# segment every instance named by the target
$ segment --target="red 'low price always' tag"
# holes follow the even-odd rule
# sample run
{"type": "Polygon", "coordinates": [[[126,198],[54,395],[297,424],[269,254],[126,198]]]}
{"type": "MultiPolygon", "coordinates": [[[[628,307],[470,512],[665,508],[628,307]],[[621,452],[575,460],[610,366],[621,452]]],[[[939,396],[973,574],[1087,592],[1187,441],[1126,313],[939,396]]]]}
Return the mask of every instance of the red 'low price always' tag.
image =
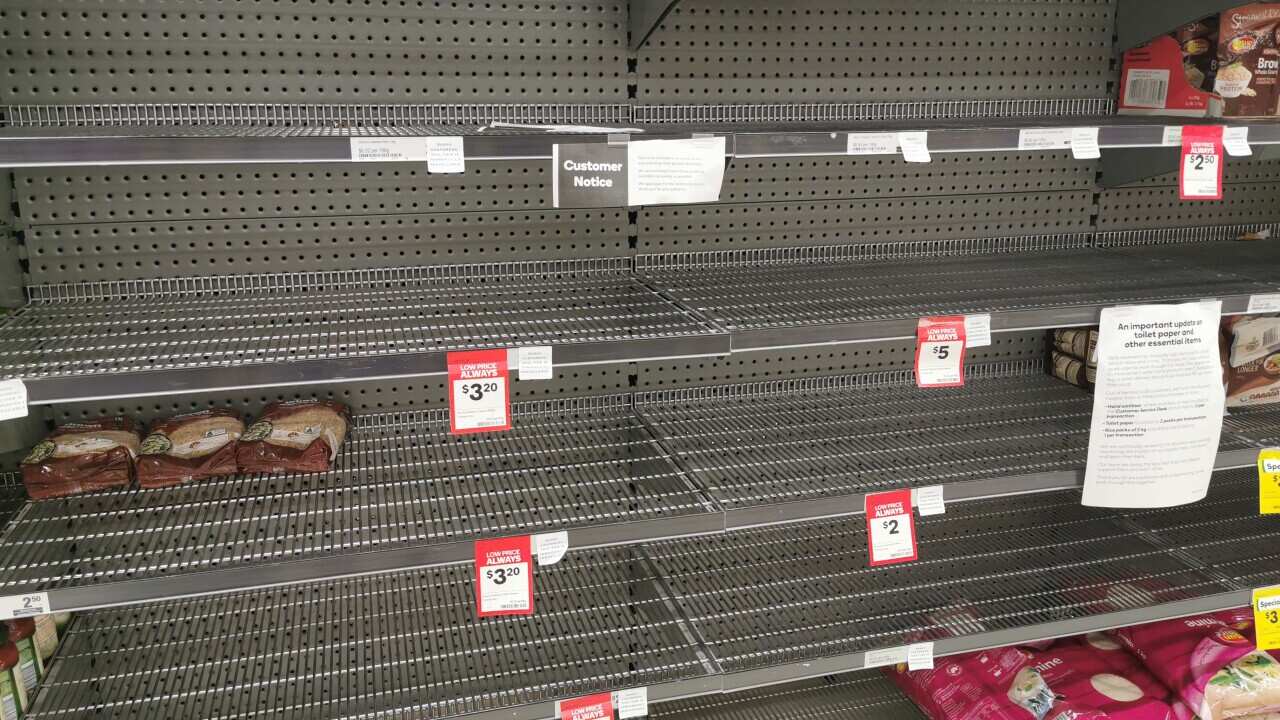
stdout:
{"type": "Polygon", "coordinates": [[[560,711],[559,716],[560,720],[613,720],[614,712],[612,697],[612,693],[607,692],[573,699],[560,701],[560,711]]]}
{"type": "Polygon", "coordinates": [[[509,398],[509,372],[506,349],[448,352],[450,426],[452,434],[464,434],[511,429],[509,398]]]}
{"type": "Polygon", "coordinates": [[[532,544],[531,535],[475,541],[475,557],[477,608],[479,617],[533,614],[533,579],[532,544]]]}
{"type": "Polygon", "coordinates": [[[1199,126],[1183,126],[1182,137],[1182,153],[1179,178],[1180,200],[1221,200],[1223,196],[1222,185],[1224,163],[1223,126],[1199,126]]]}
{"type": "Polygon", "coordinates": [[[918,558],[912,511],[911,490],[906,489],[865,495],[865,509],[868,534],[868,544],[871,567],[913,561],[918,558]]]}
{"type": "Polygon", "coordinates": [[[964,385],[964,358],[966,342],[965,320],[963,316],[920,317],[917,330],[917,346],[915,358],[916,385],[921,388],[938,387],[956,387],[964,385]]]}

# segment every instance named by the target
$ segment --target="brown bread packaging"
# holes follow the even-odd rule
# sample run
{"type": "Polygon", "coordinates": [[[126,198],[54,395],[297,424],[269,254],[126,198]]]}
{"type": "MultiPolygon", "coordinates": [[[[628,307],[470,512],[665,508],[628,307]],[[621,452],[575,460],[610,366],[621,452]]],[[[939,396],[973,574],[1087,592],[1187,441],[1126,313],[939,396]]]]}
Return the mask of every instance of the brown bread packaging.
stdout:
{"type": "Polygon", "coordinates": [[[21,463],[23,481],[29,495],[32,499],[47,499],[111,488],[127,487],[131,481],[133,465],[141,444],[140,426],[130,418],[118,416],[65,424],[35,445],[21,463]]]}
{"type": "Polygon", "coordinates": [[[240,470],[247,473],[321,472],[329,470],[346,435],[348,427],[348,408],[340,402],[320,400],[300,400],[268,404],[257,420],[247,429],[241,439],[237,453],[237,459],[240,470]]]}
{"type": "Polygon", "coordinates": [[[237,470],[236,446],[244,431],[244,424],[235,412],[224,409],[212,409],[176,416],[153,425],[150,432],[142,442],[137,467],[138,484],[144,488],[155,488],[188,483],[213,477],[235,474],[237,470]]]}

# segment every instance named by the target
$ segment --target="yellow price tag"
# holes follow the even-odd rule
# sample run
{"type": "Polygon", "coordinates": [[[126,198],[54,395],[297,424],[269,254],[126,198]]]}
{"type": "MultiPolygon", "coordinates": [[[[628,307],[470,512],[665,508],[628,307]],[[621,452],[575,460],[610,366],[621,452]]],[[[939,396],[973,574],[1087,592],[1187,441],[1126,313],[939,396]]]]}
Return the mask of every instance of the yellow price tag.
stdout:
{"type": "Polygon", "coordinates": [[[1273,650],[1280,649],[1280,586],[1260,589],[1254,589],[1252,596],[1252,604],[1256,636],[1257,648],[1261,650],[1273,650]]]}
{"type": "Polygon", "coordinates": [[[1280,513],[1280,449],[1274,448],[1267,448],[1259,452],[1258,461],[1260,514],[1275,514],[1280,513]]]}

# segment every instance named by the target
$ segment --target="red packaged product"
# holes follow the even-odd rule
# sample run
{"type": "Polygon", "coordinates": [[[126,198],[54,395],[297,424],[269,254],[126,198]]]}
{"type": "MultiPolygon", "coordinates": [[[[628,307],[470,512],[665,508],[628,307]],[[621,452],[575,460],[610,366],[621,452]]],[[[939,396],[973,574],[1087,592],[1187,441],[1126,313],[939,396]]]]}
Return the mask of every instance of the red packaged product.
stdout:
{"type": "Polygon", "coordinates": [[[21,463],[24,484],[30,497],[34,499],[46,499],[111,488],[128,487],[132,476],[133,460],[138,454],[141,442],[140,426],[130,418],[117,416],[63,425],[33,447],[21,463]]]}
{"type": "Polygon", "coordinates": [[[144,488],[156,488],[192,482],[218,476],[235,474],[237,470],[236,443],[244,432],[244,424],[235,412],[224,409],[212,409],[176,416],[155,424],[142,442],[137,467],[138,484],[144,488]]]}
{"type": "Polygon", "coordinates": [[[237,461],[240,471],[274,473],[297,472],[321,472],[329,470],[346,436],[348,425],[348,409],[343,403],[323,400],[298,400],[269,404],[257,420],[242,435],[237,451],[237,461]]]}

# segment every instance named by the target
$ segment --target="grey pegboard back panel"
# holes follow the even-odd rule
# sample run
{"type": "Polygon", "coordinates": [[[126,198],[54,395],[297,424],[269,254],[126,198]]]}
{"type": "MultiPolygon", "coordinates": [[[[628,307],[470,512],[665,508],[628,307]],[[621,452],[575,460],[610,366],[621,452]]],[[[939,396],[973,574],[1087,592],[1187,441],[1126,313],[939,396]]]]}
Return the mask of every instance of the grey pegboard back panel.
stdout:
{"type": "Polygon", "coordinates": [[[6,0],[0,4],[0,42],[7,71],[0,82],[0,104],[171,103],[621,102],[626,100],[626,2],[540,1],[465,2],[385,0],[336,0],[321,3],[280,0],[153,0],[149,2],[88,3],[74,0],[6,0]]]}
{"type": "Polygon", "coordinates": [[[842,0],[684,0],[668,15],[638,54],[639,98],[646,103],[881,102],[1023,98],[1108,98],[1110,94],[1114,0],[1049,0],[1034,3],[1019,0],[867,0],[852,4],[842,0]]]}
{"type": "MultiPolygon", "coordinates": [[[[914,362],[915,343],[910,341],[887,341],[820,347],[743,352],[737,352],[727,357],[645,362],[635,364],[636,390],[658,390],[675,387],[729,384],[774,379],[853,374],[891,370],[912,369],[914,362]]],[[[1044,357],[1045,339],[1042,330],[994,334],[991,346],[966,350],[966,361],[975,363],[1024,360],[1044,357]]]]}
{"type": "Polygon", "coordinates": [[[1204,226],[1262,224],[1280,221],[1280,176],[1267,181],[1224,184],[1222,201],[1180,201],[1176,184],[1169,186],[1146,186],[1106,190],[1099,195],[1098,231],[1113,231],[1204,226]]]}
{"type": "Polygon", "coordinates": [[[640,252],[675,252],[701,250],[884,242],[910,240],[998,237],[1085,232],[1089,227],[1093,201],[1093,191],[1080,191],[887,198],[871,200],[845,200],[645,207],[636,222],[640,252]]]}
{"type": "Polygon", "coordinates": [[[1097,163],[1075,161],[1063,153],[935,154],[930,164],[909,163],[897,157],[873,156],[843,156],[764,158],[735,158],[728,166],[721,195],[721,202],[758,202],[928,195],[966,195],[1000,193],[1092,190],[1097,163]]]}
{"type": "Polygon", "coordinates": [[[37,284],[210,275],[237,275],[252,267],[253,272],[295,272],[547,259],[545,260],[627,256],[627,213],[619,208],[556,211],[463,212],[401,215],[366,215],[140,222],[102,222],[32,226],[27,232],[30,284],[37,284]]]}
{"type": "Polygon", "coordinates": [[[429,175],[422,163],[401,163],[233,166],[215,165],[188,165],[161,167],[77,168],[13,171],[25,224],[35,224],[190,219],[213,219],[407,213],[551,209],[550,163],[532,161],[468,162],[466,173],[429,175]]]}

